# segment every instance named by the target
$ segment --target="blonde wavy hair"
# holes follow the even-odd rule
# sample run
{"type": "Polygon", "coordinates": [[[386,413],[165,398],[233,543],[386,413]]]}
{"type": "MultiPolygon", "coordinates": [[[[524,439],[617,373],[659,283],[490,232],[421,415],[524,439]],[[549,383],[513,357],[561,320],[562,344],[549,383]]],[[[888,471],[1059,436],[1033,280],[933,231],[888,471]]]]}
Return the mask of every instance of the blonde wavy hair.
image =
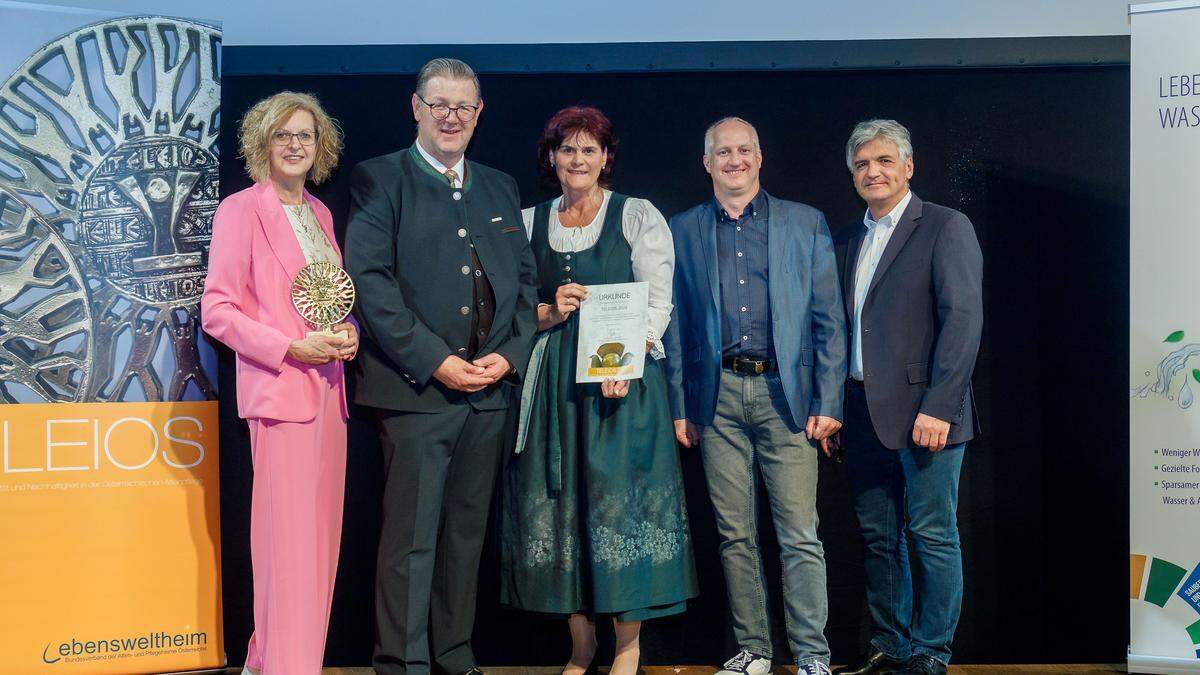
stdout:
{"type": "Polygon", "coordinates": [[[239,154],[245,161],[245,169],[250,178],[256,182],[266,182],[270,175],[270,138],[272,133],[283,126],[297,110],[306,110],[314,117],[317,139],[313,149],[316,157],[306,177],[315,184],[323,182],[337,165],[343,148],[343,134],[336,120],[327,114],[318,100],[310,94],[287,91],[282,91],[256,103],[242,118],[238,132],[239,154]]]}

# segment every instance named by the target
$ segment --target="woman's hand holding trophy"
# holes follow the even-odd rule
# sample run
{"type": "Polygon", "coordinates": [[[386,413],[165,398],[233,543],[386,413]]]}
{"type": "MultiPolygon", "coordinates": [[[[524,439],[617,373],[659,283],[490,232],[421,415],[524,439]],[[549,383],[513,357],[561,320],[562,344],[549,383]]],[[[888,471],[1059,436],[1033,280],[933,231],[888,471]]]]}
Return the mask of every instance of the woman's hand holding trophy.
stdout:
{"type": "Polygon", "coordinates": [[[314,262],[303,267],[293,280],[291,292],[293,305],[304,320],[317,330],[308,332],[305,338],[295,341],[289,346],[288,355],[294,359],[312,365],[320,365],[333,360],[351,360],[356,355],[359,343],[358,331],[354,324],[344,321],[349,314],[355,299],[355,287],[349,275],[339,266],[325,262],[314,262]]]}

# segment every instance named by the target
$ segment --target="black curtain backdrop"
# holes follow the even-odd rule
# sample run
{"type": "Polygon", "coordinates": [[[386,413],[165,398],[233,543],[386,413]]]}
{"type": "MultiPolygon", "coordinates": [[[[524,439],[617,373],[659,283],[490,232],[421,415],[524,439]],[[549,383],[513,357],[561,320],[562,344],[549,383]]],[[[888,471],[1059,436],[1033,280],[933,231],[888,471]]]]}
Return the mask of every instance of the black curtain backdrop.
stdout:
{"type": "MultiPolygon", "coordinates": [[[[985,434],[969,445],[963,471],[959,513],[965,568],[965,596],[954,647],[957,663],[1122,662],[1128,639],[1126,588],[1128,543],[1127,392],[1129,72],[1127,66],[1031,69],[525,75],[482,76],[485,106],[468,158],[507,171],[517,179],[525,207],[554,195],[538,183],[533,146],[546,119],[566,104],[594,104],[610,115],[619,135],[613,186],[623,193],[649,198],[667,217],[712,196],[701,162],[703,131],[719,116],[739,115],[757,125],[764,153],[763,184],[774,195],[811,204],[824,211],[835,230],[861,221],[862,209],[845,166],[844,142],[855,121],[877,116],[897,118],[911,129],[915,150],[914,191],[924,199],[959,208],[974,222],[985,257],[985,333],[974,382],[985,434]]],[[[415,135],[409,101],[415,78],[401,75],[226,77],[223,83],[222,195],[249,186],[236,152],[236,122],[254,101],[284,88],[315,93],[346,130],[346,149],[338,172],[314,192],[332,209],[340,238],[345,226],[349,166],[408,145],[415,135]]],[[[357,411],[351,421],[344,532],[326,664],[367,665],[373,644],[372,600],[381,480],[377,441],[368,417],[357,411]]],[[[713,518],[698,453],[683,451],[682,457],[701,592],[684,615],[648,623],[643,630],[643,659],[650,664],[716,664],[734,652],[713,518]]],[[[224,349],[221,364],[221,463],[225,632],[230,663],[242,664],[253,620],[248,523],[252,475],[246,426],[236,415],[232,358],[224,349]]],[[[830,614],[827,630],[836,663],[853,660],[868,636],[860,545],[843,467],[821,462],[819,508],[828,569],[830,614]]],[[[570,644],[564,624],[498,606],[498,551],[490,538],[483,560],[475,647],[483,665],[553,665],[565,662],[570,644]]],[[[772,598],[780,598],[778,555],[768,517],[762,517],[762,540],[772,598]]],[[[781,610],[774,602],[773,625],[777,662],[788,662],[781,610]]],[[[611,630],[604,627],[598,659],[611,658],[611,630]]]]}

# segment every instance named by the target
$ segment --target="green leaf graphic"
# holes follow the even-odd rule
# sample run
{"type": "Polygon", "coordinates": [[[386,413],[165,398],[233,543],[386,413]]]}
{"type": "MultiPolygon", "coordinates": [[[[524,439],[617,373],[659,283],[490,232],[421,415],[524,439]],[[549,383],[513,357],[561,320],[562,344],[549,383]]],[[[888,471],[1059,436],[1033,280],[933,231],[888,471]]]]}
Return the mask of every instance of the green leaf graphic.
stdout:
{"type": "Polygon", "coordinates": [[[1192,371],[1192,375],[1194,379],[1198,382],[1200,382],[1200,369],[1193,369],[1192,371]]]}
{"type": "Polygon", "coordinates": [[[1165,338],[1164,342],[1170,343],[1174,343],[1179,342],[1184,338],[1185,333],[1181,330],[1172,333],[1165,338]]]}

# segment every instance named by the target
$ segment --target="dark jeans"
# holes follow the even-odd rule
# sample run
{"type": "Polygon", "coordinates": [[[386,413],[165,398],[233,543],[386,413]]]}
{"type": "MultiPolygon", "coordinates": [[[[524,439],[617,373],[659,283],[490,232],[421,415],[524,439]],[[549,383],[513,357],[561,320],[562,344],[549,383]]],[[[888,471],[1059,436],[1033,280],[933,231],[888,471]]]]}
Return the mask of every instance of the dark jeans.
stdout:
{"type": "Polygon", "coordinates": [[[376,592],[376,642],[373,665],[379,675],[429,675],[432,662],[448,673],[458,673],[476,666],[470,642],[474,622],[479,560],[504,437],[506,411],[476,411],[463,404],[437,413],[378,412],[378,421],[386,478],[383,501],[376,592]]]}
{"type": "Polygon", "coordinates": [[[865,545],[864,559],[867,601],[873,624],[872,646],[901,661],[915,654],[927,654],[946,664],[950,659],[950,646],[959,618],[963,588],[962,561],[956,516],[959,480],[965,444],[952,445],[935,454],[921,448],[889,449],[882,445],[871,426],[864,390],[852,385],[847,392],[844,438],[846,470],[854,496],[856,513],[865,545]],[[906,539],[912,538],[915,554],[916,580],[912,575],[906,539]]]}

